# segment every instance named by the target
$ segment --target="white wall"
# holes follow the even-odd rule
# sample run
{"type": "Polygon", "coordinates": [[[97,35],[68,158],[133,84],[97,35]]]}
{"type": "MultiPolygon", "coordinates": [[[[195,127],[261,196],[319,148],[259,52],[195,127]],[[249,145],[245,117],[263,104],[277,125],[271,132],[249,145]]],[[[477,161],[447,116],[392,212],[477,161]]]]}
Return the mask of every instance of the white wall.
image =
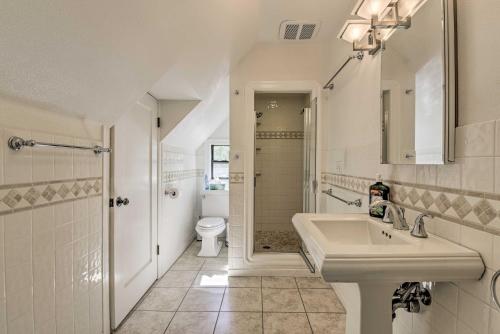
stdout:
{"type": "Polygon", "coordinates": [[[159,268],[159,275],[165,273],[175,261],[189,245],[195,236],[195,228],[200,212],[199,196],[201,180],[201,170],[197,169],[196,154],[195,152],[176,147],[170,146],[165,142],[161,142],[161,183],[159,195],[159,208],[160,206],[158,229],[158,244],[160,245],[159,268]],[[173,199],[165,195],[165,190],[171,188],[176,188],[178,191],[178,197],[173,199]]]}
{"type": "MultiPolygon", "coordinates": [[[[323,171],[326,179],[334,175],[343,174],[351,180],[372,183],[376,172],[382,173],[385,180],[397,181],[404,186],[389,183],[395,191],[392,195],[394,200],[407,207],[408,222],[412,223],[417,212],[429,210],[439,217],[428,222],[427,228],[431,232],[480,252],[488,269],[482,281],[438,283],[432,287],[433,304],[416,315],[399,310],[393,331],[398,334],[417,333],[500,333],[500,312],[493,306],[488,288],[492,273],[500,268],[500,220],[498,216],[500,205],[500,145],[500,122],[498,84],[494,83],[500,72],[496,59],[500,54],[500,46],[491,44],[487,35],[500,29],[500,25],[492,12],[498,13],[500,9],[499,1],[474,1],[458,0],[459,79],[459,118],[461,127],[457,128],[456,153],[458,158],[456,164],[441,166],[391,166],[379,164],[379,57],[367,57],[360,63],[344,72],[335,89],[326,96],[324,120],[324,152],[329,158],[324,160],[323,171]],[[452,202],[461,193],[467,191],[465,198],[472,210],[461,216],[451,207],[439,209],[435,201],[427,208],[421,200],[413,203],[402,195],[402,188],[409,192],[413,187],[420,197],[427,190],[435,200],[442,193],[452,202]],[[491,219],[477,215],[478,203],[486,203],[491,207],[491,219]],[[338,152],[344,152],[344,163],[336,163],[338,152]],[[483,58],[484,48],[497,57],[483,58]]],[[[339,287],[340,294],[352,300],[357,298],[351,287],[339,287]]],[[[337,212],[344,209],[329,205],[323,199],[323,212],[337,212]]],[[[348,191],[353,198],[366,193],[366,187],[348,191]]],[[[347,314],[356,314],[358,306],[347,303],[347,314]]],[[[344,56],[332,58],[332,67],[341,62],[344,56]]],[[[335,40],[332,47],[343,47],[335,40]]]]}
{"type": "Polygon", "coordinates": [[[103,329],[103,307],[103,249],[102,245],[103,231],[103,200],[102,155],[97,156],[92,152],[64,149],[40,148],[25,148],[18,152],[7,149],[7,139],[13,135],[50,142],[86,145],[102,143],[102,126],[96,123],[66,116],[20,102],[1,98],[0,103],[0,200],[0,259],[0,333],[101,333],[103,329]],[[16,194],[23,196],[11,201],[4,200],[16,194]],[[63,185],[72,191],[66,193],[60,189],[63,185]],[[80,191],[76,191],[75,183],[81,186],[80,191]]]}

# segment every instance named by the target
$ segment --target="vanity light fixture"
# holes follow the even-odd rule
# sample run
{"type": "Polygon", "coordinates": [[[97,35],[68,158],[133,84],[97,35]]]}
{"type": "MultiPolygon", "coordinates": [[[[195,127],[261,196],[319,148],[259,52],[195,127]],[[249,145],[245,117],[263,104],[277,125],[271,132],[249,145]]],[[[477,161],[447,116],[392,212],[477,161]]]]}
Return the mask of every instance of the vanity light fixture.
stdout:
{"type": "Polygon", "coordinates": [[[387,29],[396,29],[400,28],[407,29],[411,26],[411,16],[428,0],[358,0],[351,14],[355,15],[371,21],[372,28],[387,29]]]}
{"type": "Polygon", "coordinates": [[[347,20],[337,37],[350,43],[353,45],[353,51],[368,51],[370,55],[376,54],[381,47],[381,41],[379,33],[376,29],[372,29],[370,21],[364,20],[347,20]]]}
{"type": "Polygon", "coordinates": [[[428,0],[358,0],[352,12],[352,15],[357,15],[365,20],[347,20],[338,36],[338,38],[353,44],[353,51],[368,51],[370,55],[375,55],[383,46],[383,41],[388,39],[395,29],[408,29],[411,25],[411,16],[428,0]]]}

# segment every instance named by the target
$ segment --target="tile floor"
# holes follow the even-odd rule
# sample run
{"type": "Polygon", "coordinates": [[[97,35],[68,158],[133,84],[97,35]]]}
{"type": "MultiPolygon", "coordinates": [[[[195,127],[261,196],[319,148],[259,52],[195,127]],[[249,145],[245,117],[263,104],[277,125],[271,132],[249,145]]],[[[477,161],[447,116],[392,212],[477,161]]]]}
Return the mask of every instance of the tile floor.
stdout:
{"type": "Polygon", "coordinates": [[[275,334],[305,334],[309,333],[322,334],[345,334],[345,310],[332,288],[319,278],[295,277],[227,277],[227,248],[223,249],[218,258],[199,258],[195,256],[200,248],[201,243],[195,240],[171,268],[153,287],[138,305],[116,334],[200,334],[209,333],[224,334],[275,334]]]}

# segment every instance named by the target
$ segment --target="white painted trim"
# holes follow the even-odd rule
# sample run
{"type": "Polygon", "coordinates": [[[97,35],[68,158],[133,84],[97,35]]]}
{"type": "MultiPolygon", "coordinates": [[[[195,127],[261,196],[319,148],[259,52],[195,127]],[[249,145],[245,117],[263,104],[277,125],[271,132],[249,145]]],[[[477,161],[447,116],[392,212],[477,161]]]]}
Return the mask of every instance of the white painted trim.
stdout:
{"type": "MultiPolygon", "coordinates": [[[[110,154],[104,154],[102,161],[102,178],[103,176],[102,206],[102,278],[103,293],[102,300],[102,319],[103,333],[108,334],[111,332],[110,295],[110,258],[109,249],[110,245],[109,240],[109,200],[110,196],[109,192],[110,186],[109,182],[110,180],[110,154]]],[[[110,126],[103,126],[102,131],[102,141],[104,147],[109,147],[110,143],[110,126]]]]}
{"type": "MultiPolygon", "coordinates": [[[[299,254],[257,254],[253,253],[254,231],[254,180],[252,176],[255,172],[254,167],[255,138],[254,137],[255,128],[254,95],[257,92],[276,93],[310,93],[311,100],[317,97],[317,124],[321,124],[322,120],[322,110],[321,87],[319,83],[314,81],[259,81],[255,82],[249,82],[245,88],[245,95],[244,142],[246,154],[244,164],[244,191],[245,195],[244,212],[243,245],[243,264],[249,271],[254,272],[265,270],[285,271],[304,270],[305,265],[299,254]]],[[[321,168],[321,144],[321,127],[318,126],[316,131],[317,139],[317,153],[316,174],[319,179],[321,168]]],[[[316,195],[316,210],[319,211],[320,197],[320,191],[316,195]]],[[[230,271],[236,273],[237,270],[230,271]]]]}

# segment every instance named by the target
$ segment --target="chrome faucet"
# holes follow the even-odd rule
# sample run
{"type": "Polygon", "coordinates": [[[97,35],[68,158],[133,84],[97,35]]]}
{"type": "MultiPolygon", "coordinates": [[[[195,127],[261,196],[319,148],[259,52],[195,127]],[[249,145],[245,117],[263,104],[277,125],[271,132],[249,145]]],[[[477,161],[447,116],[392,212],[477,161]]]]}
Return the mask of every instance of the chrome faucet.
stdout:
{"type": "MultiPolygon", "coordinates": [[[[370,208],[378,207],[381,206],[385,206],[389,210],[392,217],[393,228],[399,230],[409,230],[409,227],[404,216],[404,212],[402,208],[399,207],[395,204],[387,200],[376,200],[370,204],[370,208]]],[[[384,222],[391,222],[386,220],[390,215],[386,215],[384,222]]]]}

